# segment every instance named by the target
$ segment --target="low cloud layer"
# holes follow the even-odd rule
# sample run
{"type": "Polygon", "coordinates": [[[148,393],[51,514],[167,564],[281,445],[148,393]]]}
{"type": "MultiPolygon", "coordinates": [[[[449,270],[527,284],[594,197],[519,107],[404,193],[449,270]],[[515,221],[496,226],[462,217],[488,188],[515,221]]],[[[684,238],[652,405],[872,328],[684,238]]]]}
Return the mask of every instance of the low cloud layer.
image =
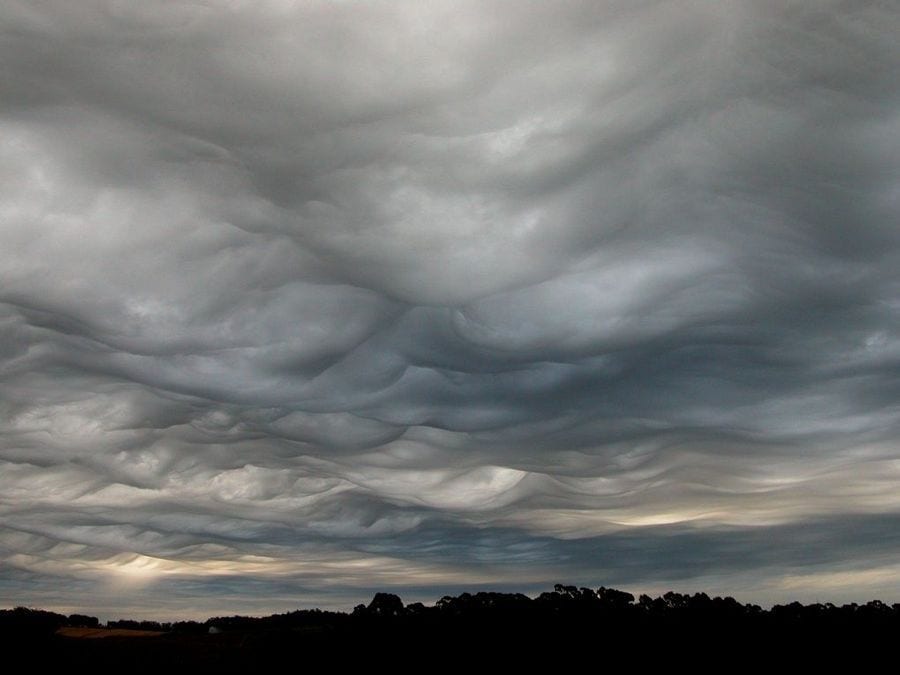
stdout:
{"type": "Polygon", "coordinates": [[[896,599],[900,478],[900,101],[898,87],[900,12],[889,2],[276,2],[13,2],[0,9],[0,579],[0,604],[180,615],[355,604],[376,588],[430,601],[451,588],[543,589],[557,581],[647,589],[712,589],[760,602],[794,599],[896,599]]]}

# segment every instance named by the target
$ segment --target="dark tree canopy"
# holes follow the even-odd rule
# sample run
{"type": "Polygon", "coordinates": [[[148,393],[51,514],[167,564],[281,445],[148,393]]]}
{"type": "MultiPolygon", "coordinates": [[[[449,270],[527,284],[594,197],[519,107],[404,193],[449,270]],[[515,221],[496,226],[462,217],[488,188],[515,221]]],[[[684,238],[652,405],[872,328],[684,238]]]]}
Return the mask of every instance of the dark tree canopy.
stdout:
{"type": "Polygon", "coordinates": [[[366,666],[374,655],[419,655],[456,662],[473,652],[506,662],[512,659],[527,664],[551,658],[557,663],[597,644],[602,644],[607,665],[628,654],[650,659],[685,649],[736,650],[749,655],[780,650],[799,653],[815,644],[874,653],[893,641],[900,630],[900,606],[877,601],[848,605],[790,603],[767,610],[726,597],[668,592],[656,598],[643,594],[636,600],[631,593],[601,586],[597,590],[560,584],[534,598],[522,594],[482,591],[443,597],[431,606],[418,602],[405,606],[399,595],[377,592],[368,605],[357,605],[352,613],[304,609],[265,617],[215,617],[202,622],[163,623],[123,619],[107,622],[106,627],[119,629],[115,637],[87,641],[61,637],[56,631],[66,627],[98,627],[97,618],[77,613],[69,616],[28,608],[0,610],[0,635],[14,646],[66,666],[102,663],[117,667],[122,663],[190,664],[196,668],[234,672],[268,663],[275,664],[302,654],[304,659],[329,658],[366,666]],[[123,638],[122,629],[152,630],[160,633],[159,637],[123,638]]]}

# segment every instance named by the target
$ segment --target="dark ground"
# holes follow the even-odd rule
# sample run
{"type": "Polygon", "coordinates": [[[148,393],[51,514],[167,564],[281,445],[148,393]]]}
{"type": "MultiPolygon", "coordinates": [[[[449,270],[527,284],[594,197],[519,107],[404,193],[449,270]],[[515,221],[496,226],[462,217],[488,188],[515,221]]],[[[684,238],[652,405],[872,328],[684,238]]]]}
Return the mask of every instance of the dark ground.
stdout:
{"type": "Polygon", "coordinates": [[[417,603],[405,607],[397,596],[378,593],[368,606],[359,606],[351,613],[303,610],[261,618],[218,617],[202,622],[155,623],[130,621],[108,622],[108,627],[163,632],[159,636],[122,637],[86,638],[64,637],[57,632],[64,626],[98,626],[96,618],[79,615],[69,616],[20,608],[0,611],[0,645],[8,659],[22,660],[27,669],[63,668],[89,672],[221,672],[302,671],[311,668],[381,668],[420,672],[434,669],[535,667],[601,670],[608,667],[674,667],[705,671],[742,667],[788,667],[837,666],[850,660],[858,670],[886,658],[882,668],[891,668],[900,639],[900,606],[873,601],[863,605],[782,605],[766,610],[725,598],[668,593],[658,598],[642,596],[636,601],[630,594],[604,588],[596,590],[559,585],[535,599],[519,594],[477,593],[443,598],[430,608],[417,603]]]}

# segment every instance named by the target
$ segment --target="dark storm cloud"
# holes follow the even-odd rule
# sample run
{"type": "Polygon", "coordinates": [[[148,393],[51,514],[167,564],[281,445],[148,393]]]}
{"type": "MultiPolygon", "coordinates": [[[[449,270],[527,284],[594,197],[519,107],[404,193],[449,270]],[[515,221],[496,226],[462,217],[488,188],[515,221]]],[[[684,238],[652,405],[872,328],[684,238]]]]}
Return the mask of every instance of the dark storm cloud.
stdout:
{"type": "Polygon", "coordinates": [[[662,2],[459,3],[273,2],[257,3],[9,2],[0,11],[0,420],[0,591],[5,602],[79,607],[88,592],[110,611],[127,590],[135,606],[166,589],[169,610],[269,606],[266,588],[297,603],[351,604],[372,589],[393,586],[428,599],[429,590],[481,585],[532,590],[557,580],[594,578],[649,588],[674,580],[777,599],[796,594],[894,592],[900,402],[900,166],[898,13],[890,3],[662,2]],[[767,544],[812,536],[808,555],[767,544]],[[861,522],[860,540],[833,534],[861,522]]]}

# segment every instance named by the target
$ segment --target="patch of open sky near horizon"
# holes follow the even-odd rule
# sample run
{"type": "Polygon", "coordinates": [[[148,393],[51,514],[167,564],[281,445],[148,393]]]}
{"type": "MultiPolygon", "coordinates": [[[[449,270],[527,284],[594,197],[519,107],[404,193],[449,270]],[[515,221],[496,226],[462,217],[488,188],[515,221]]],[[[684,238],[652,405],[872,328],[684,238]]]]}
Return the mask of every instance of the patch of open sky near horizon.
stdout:
{"type": "Polygon", "coordinates": [[[10,0],[0,7],[0,544],[0,603],[157,618],[355,605],[381,590],[432,603],[445,593],[488,588],[538,593],[557,582],[645,591],[700,590],[764,604],[786,601],[900,601],[900,115],[900,10],[894,2],[675,1],[445,2],[79,2],[10,0]]]}

